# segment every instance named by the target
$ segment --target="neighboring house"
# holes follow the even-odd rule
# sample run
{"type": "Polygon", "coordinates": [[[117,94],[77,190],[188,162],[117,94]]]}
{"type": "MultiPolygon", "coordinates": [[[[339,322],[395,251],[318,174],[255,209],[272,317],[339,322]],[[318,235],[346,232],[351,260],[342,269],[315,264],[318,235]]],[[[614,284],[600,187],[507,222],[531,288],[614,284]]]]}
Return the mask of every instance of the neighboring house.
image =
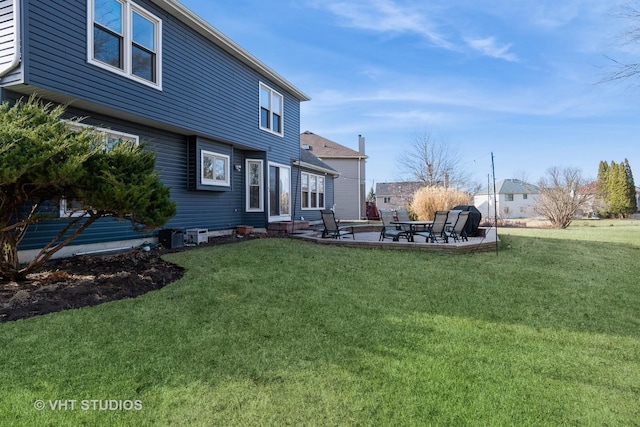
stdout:
{"type": "MultiPolygon", "coordinates": [[[[83,123],[102,129],[107,138],[143,142],[155,152],[161,180],[170,188],[172,200],[177,203],[177,213],[165,227],[178,230],[193,228],[206,229],[211,234],[233,229],[241,223],[264,229],[272,222],[306,219],[321,220],[319,207],[333,205],[333,171],[330,166],[318,163],[309,157],[300,158],[300,103],[310,99],[306,94],[175,0],[76,0],[54,1],[30,0],[0,0],[0,9],[3,19],[3,36],[0,40],[0,76],[1,100],[11,102],[35,93],[48,102],[69,104],[68,115],[86,117],[83,123]],[[311,186],[305,194],[304,181],[311,186]]],[[[149,239],[152,235],[138,233],[126,222],[106,218],[93,225],[74,242],[87,250],[129,246],[149,239]]],[[[20,250],[39,248],[60,229],[62,220],[38,223],[21,243],[20,250]]],[[[68,215],[70,201],[59,202],[59,215],[68,215]]]]}
{"type": "Polygon", "coordinates": [[[585,185],[579,189],[578,194],[586,196],[587,200],[584,206],[577,210],[575,214],[576,217],[588,217],[592,216],[602,208],[598,206],[599,202],[596,196],[597,192],[597,183],[598,182],[594,181],[585,185]]]}
{"type": "Polygon", "coordinates": [[[482,215],[488,218],[494,218],[496,210],[498,218],[506,219],[530,217],[535,215],[534,208],[539,192],[536,186],[517,179],[505,179],[496,182],[495,186],[496,190],[497,203],[494,207],[494,200],[493,187],[484,189],[474,196],[474,205],[480,211],[482,215]]]}
{"type": "Polygon", "coordinates": [[[336,217],[340,219],[357,219],[366,218],[366,193],[365,184],[366,180],[365,169],[367,156],[365,154],[365,138],[359,135],[359,145],[358,152],[308,131],[306,131],[300,135],[300,143],[303,150],[308,150],[340,174],[334,183],[334,209],[336,217]]]}
{"type": "Polygon", "coordinates": [[[415,192],[426,185],[421,182],[414,182],[408,181],[406,182],[396,182],[376,183],[376,205],[379,210],[400,209],[407,209],[407,205],[412,199],[415,192]]]}

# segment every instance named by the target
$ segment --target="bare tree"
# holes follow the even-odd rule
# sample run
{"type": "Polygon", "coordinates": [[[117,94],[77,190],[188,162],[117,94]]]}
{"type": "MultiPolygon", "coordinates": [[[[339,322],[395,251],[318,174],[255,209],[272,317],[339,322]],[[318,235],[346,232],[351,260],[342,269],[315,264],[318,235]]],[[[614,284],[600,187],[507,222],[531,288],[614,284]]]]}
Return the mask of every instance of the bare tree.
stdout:
{"type": "Polygon", "coordinates": [[[410,150],[400,154],[397,160],[399,168],[405,175],[409,175],[414,179],[421,182],[426,186],[438,186],[462,188],[468,185],[470,181],[470,176],[461,166],[459,153],[440,139],[436,138],[430,133],[426,133],[416,135],[410,150]]]}
{"type": "Polygon", "coordinates": [[[582,176],[580,169],[570,167],[562,169],[557,167],[553,167],[547,170],[547,175],[540,179],[538,185],[540,194],[535,207],[537,213],[547,218],[551,223],[553,227],[563,229],[569,226],[578,210],[587,206],[590,200],[590,194],[583,190],[587,182],[582,176]]]}
{"type": "MultiPolygon", "coordinates": [[[[640,44],[640,8],[640,2],[633,1],[622,5],[619,11],[615,13],[616,17],[632,23],[631,27],[621,33],[620,38],[623,45],[631,46],[640,44]]],[[[605,55],[613,67],[613,71],[608,73],[601,79],[600,83],[606,82],[627,81],[640,78],[640,63],[636,62],[626,63],[615,59],[610,56],[605,55]]]]}

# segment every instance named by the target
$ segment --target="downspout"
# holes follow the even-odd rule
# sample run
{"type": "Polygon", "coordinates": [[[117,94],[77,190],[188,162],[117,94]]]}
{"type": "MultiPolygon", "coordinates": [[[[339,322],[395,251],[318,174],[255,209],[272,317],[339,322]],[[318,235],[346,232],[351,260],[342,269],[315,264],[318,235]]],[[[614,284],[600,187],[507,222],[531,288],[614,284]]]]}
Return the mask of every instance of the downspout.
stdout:
{"type": "Polygon", "coordinates": [[[363,214],[362,205],[363,201],[362,194],[363,189],[367,183],[363,183],[362,176],[362,172],[363,170],[362,165],[364,161],[365,157],[365,139],[362,135],[358,135],[358,150],[361,155],[358,159],[358,212],[359,220],[366,216],[366,211],[364,216],[363,214]]]}
{"type": "Polygon", "coordinates": [[[361,163],[362,159],[360,156],[358,159],[358,212],[358,216],[360,216],[356,219],[360,220],[362,216],[362,195],[361,193],[362,189],[361,170],[361,163]]]}
{"type": "Polygon", "coordinates": [[[14,52],[12,61],[8,64],[0,68],[0,78],[2,77],[15,68],[20,62],[21,56],[21,52],[20,48],[21,44],[21,25],[20,0],[13,0],[12,4],[13,10],[13,19],[14,39],[13,46],[14,52]]]}

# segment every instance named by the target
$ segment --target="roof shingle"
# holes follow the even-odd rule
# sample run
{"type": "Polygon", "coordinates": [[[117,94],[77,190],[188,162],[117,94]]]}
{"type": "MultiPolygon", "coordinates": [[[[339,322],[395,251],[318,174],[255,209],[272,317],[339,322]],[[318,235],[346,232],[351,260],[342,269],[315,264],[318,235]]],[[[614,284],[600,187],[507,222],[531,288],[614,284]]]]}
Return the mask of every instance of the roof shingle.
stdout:
{"type": "Polygon", "coordinates": [[[301,133],[300,142],[303,147],[308,146],[313,155],[321,159],[332,158],[368,158],[364,154],[344,146],[308,131],[301,133]]]}

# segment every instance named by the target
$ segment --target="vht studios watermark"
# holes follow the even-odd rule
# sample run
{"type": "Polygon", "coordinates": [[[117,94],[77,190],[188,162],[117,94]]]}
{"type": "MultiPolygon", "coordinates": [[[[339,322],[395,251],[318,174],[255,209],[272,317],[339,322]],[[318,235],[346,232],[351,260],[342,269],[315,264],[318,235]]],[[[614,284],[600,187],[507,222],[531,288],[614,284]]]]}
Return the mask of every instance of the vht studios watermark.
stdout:
{"type": "Polygon", "coordinates": [[[103,400],[95,399],[78,400],[72,399],[57,399],[53,400],[35,400],[34,405],[35,409],[39,411],[45,410],[58,411],[73,411],[77,410],[88,411],[137,411],[142,410],[143,405],[141,400],[125,400],[107,399],[103,400]]]}

